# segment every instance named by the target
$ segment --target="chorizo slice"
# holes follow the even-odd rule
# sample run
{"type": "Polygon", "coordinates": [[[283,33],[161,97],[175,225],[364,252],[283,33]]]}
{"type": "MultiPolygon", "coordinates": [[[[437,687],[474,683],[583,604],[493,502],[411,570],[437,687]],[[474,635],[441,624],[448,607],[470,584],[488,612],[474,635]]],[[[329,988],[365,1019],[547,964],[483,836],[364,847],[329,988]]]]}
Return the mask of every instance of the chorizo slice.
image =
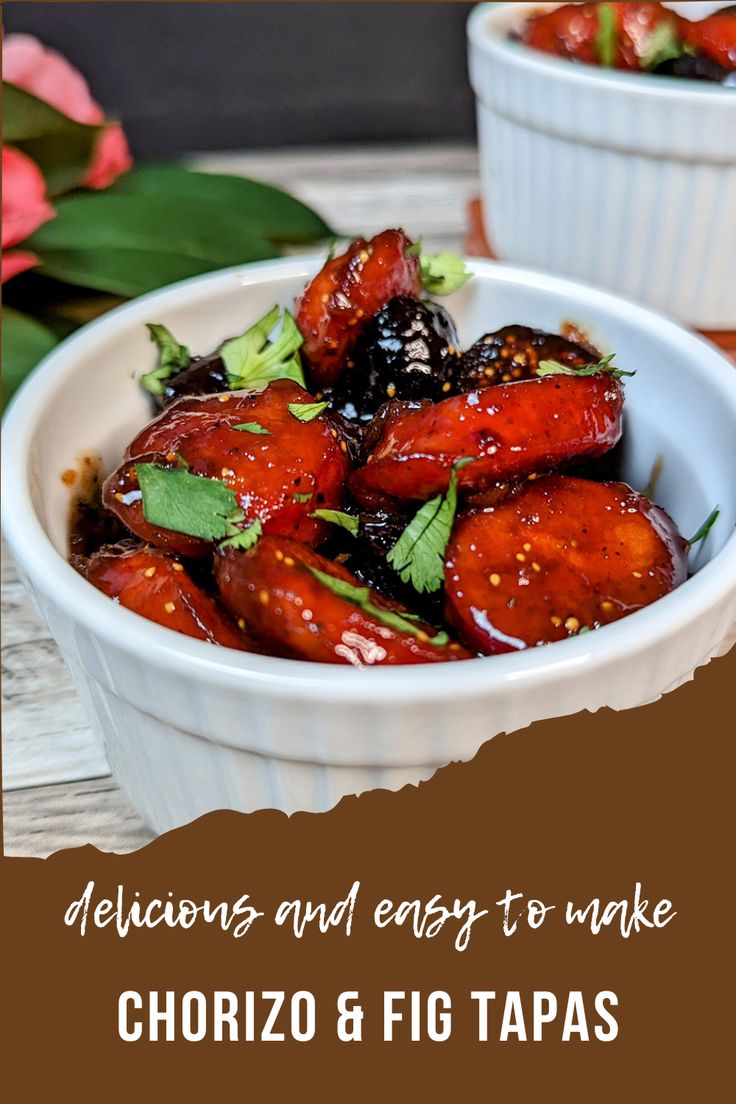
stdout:
{"type": "Polygon", "coordinates": [[[352,474],[348,486],[359,502],[374,506],[378,498],[426,500],[447,488],[453,465],[462,458],[475,458],[458,472],[458,487],[467,493],[482,492],[500,482],[551,469],[573,459],[598,457],[613,447],[621,437],[624,394],[621,382],[610,373],[603,372],[583,377],[558,375],[481,389],[446,399],[434,405],[397,413],[386,420],[380,436],[364,466],[352,474]]]}
{"type": "Polygon", "coordinates": [[[456,523],[445,555],[445,615],[467,645],[487,654],[511,651],[560,640],[613,622],[655,601],[686,580],[688,545],[666,513],[622,482],[605,484],[553,474],[526,483],[500,505],[467,514],[456,523]]]}
{"type": "Polygon", "coordinates": [[[244,552],[229,548],[221,549],[215,557],[215,577],[224,603],[234,616],[243,618],[255,635],[272,653],[305,660],[362,667],[367,666],[431,663],[469,658],[469,652],[432,627],[414,618],[404,606],[385,598],[361,584],[348,570],[299,543],[282,537],[263,537],[253,548],[244,552]]]}

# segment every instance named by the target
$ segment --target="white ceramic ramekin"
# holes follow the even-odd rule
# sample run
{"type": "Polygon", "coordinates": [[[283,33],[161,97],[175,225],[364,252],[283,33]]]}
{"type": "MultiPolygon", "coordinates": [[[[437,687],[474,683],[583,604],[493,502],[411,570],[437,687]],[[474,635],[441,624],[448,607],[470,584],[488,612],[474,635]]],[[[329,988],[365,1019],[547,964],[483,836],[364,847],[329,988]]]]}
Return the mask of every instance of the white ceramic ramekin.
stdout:
{"type": "Polygon", "coordinates": [[[515,3],[478,5],[468,22],[470,79],[476,95],[484,215],[488,237],[497,255],[506,260],[564,274],[629,296],[703,329],[736,329],[736,90],[694,81],[619,72],[574,63],[529,48],[508,38],[510,33],[521,28],[529,13],[559,4],[515,3]]]}
{"type": "Polygon", "coordinates": [[[693,557],[694,577],[660,602],[597,632],[527,652],[440,666],[365,670],[290,661],[216,648],[155,625],[118,606],[87,583],[66,563],[69,490],[59,477],[85,454],[99,453],[108,471],[150,413],[147,398],[134,381],[153,361],[145,321],[163,322],[195,352],[204,352],[260,317],[275,301],[288,306],[321,261],[313,258],[268,262],[198,278],[134,301],[91,324],[54,351],[20,391],[7,415],[3,444],[3,526],[20,574],[41,609],[74,677],[117,780],[149,825],[162,832],[218,807],[327,810],[345,794],[418,782],[451,760],[467,760],[492,735],[521,728],[535,720],[608,705],[619,709],[640,704],[675,686],[725,645],[736,623],[736,370],[713,347],[673,323],[629,302],[561,279],[481,261],[469,262],[476,277],[446,301],[466,344],[510,321],[554,329],[572,319],[637,375],[627,383],[625,475],[642,488],[658,455],[665,457],[657,498],[669,509],[685,534],[693,533],[716,502],[723,511],[708,539],[693,557]]]}

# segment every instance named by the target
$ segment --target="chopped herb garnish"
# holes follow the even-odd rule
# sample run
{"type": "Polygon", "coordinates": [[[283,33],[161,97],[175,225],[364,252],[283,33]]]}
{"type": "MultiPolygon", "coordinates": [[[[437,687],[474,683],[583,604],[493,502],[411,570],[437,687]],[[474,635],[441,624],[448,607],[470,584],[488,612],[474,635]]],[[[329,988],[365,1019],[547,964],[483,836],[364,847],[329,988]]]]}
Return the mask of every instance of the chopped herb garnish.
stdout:
{"type": "Polygon", "coordinates": [[[663,22],[655,27],[648,41],[644,52],[640,59],[641,69],[650,70],[667,61],[679,58],[688,52],[685,47],[673,24],[669,22],[663,22]]]}
{"type": "Polygon", "coordinates": [[[720,510],[717,506],[711,512],[693,536],[689,539],[688,543],[691,546],[700,541],[705,539],[708,535],[720,514],[720,510]]]}
{"type": "Polygon", "coordinates": [[[149,463],[136,464],[136,471],[142,496],[144,517],[150,524],[206,540],[218,540],[236,535],[239,531],[236,523],[243,520],[244,515],[232,490],[219,480],[197,476],[180,468],[168,468],[149,463]]]}
{"type": "Polygon", "coordinates": [[[387,561],[397,572],[404,583],[411,583],[419,593],[430,593],[440,589],[444,578],[444,554],[451,532],[457,507],[457,471],[474,460],[471,456],[458,461],[453,467],[447,492],[428,501],[419,509],[387,556],[387,561]]]}
{"type": "Polygon", "coordinates": [[[241,530],[231,537],[221,542],[220,548],[231,547],[238,550],[246,551],[255,545],[263,532],[262,520],[258,519],[245,529],[241,530]]]}
{"type": "Polygon", "coordinates": [[[308,403],[304,404],[296,403],[290,403],[287,407],[290,413],[296,418],[304,423],[309,423],[321,414],[330,404],[326,402],[308,403]]]}
{"type": "Polygon", "coordinates": [[[404,253],[405,257],[420,256],[422,249],[422,240],[420,239],[406,247],[404,253]]]}
{"type": "Polygon", "coordinates": [[[303,338],[292,315],[288,311],[276,306],[241,336],[225,341],[219,350],[227,372],[230,390],[245,389],[261,390],[274,380],[284,378],[291,379],[304,387],[304,375],[298,351],[303,343],[303,338]],[[281,316],[281,326],[277,336],[271,338],[281,316]]]}
{"type": "Polygon", "coordinates": [[[247,422],[232,427],[237,430],[257,435],[271,435],[271,431],[256,422],[247,422]]]}
{"type": "Polygon", "coordinates": [[[164,381],[188,367],[191,361],[189,349],[178,342],[164,325],[149,323],[147,327],[150,333],[151,339],[158,347],[159,353],[156,367],[142,376],[140,381],[144,388],[154,395],[162,395],[165,390],[164,381]]]}
{"type": "Polygon", "coordinates": [[[405,616],[377,605],[371,601],[371,591],[369,587],[360,587],[313,567],[306,565],[311,574],[334,594],[354,604],[364,612],[384,624],[401,632],[409,633],[438,647],[444,647],[449,641],[448,633],[442,631],[431,637],[422,629],[418,627],[412,614],[405,616]]]}
{"type": "Polygon", "coordinates": [[[599,3],[598,8],[598,29],[595,40],[596,55],[600,64],[605,67],[611,68],[615,65],[617,42],[617,21],[614,5],[610,3],[599,3]]]}
{"type": "Polygon", "coordinates": [[[359,519],[353,516],[341,511],[329,509],[318,509],[310,514],[311,517],[326,521],[334,524],[357,536],[359,529],[359,519]]]}
{"type": "Polygon", "coordinates": [[[293,500],[299,503],[305,503],[309,501],[312,497],[312,492],[297,492],[292,495],[293,500]]]}
{"type": "Polygon", "coordinates": [[[615,378],[635,376],[635,372],[622,370],[612,363],[616,354],[610,354],[594,363],[578,366],[569,366],[553,360],[541,360],[536,370],[536,376],[543,378],[549,376],[560,375],[585,377],[603,373],[609,374],[615,378]]]}
{"type": "Polygon", "coordinates": [[[466,283],[471,277],[463,259],[455,254],[449,253],[430,255],[420,253],[420,275],[423,288],[431,295],[445,295],[454,292],[466,283]]]}

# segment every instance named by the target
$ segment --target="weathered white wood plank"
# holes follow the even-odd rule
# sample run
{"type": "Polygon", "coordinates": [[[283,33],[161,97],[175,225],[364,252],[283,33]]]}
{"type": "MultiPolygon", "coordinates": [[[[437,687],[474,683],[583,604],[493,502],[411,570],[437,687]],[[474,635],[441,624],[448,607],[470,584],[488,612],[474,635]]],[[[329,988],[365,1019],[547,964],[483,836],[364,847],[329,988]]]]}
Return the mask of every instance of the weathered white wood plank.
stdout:
{"type": "Polygon", "coordinates": [[[91,844],[104,851],[127,852],[143,846],[153,838],[153,834],[145,827],[111,779],[103,779],[7,792],[3,796],[4,850],[5,855],[45,857],[57,850],[91,844]]]}

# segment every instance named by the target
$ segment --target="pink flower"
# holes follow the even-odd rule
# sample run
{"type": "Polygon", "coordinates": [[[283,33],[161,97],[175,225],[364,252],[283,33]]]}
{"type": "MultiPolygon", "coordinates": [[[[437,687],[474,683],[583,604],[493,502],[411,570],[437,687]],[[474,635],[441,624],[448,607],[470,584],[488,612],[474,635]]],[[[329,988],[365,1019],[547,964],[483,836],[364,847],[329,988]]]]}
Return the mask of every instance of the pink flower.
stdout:
{"type": "MultiPolygon", "coordinates": [[[[58,52],[45,46],[33,36],[22,34],[11,34],[4,39],[2,53],[4,79],[48,103],[62,113],[79,123],[99,125],[105,122],[104,112],[92,97],[86,79],[58,52]]],[[[105,126],[99,137],[93,162],[83,183],[88,187],[96,189],[107,187],[120,175],[132,168],[132,161],[125,136],[119,124],[113,123],[105,126]]]]}
{"type": "Polygon", "coordinates": [[[38,259],[30,252],[4,252],[9,248],[23,241],[45,222],[54,217],[55,212],[46,199],[46,188],[43,176],[35,163],[29,157],[12,147],[2,146],[2,282],[38,263],[38,259]]]}

